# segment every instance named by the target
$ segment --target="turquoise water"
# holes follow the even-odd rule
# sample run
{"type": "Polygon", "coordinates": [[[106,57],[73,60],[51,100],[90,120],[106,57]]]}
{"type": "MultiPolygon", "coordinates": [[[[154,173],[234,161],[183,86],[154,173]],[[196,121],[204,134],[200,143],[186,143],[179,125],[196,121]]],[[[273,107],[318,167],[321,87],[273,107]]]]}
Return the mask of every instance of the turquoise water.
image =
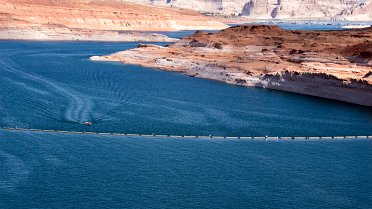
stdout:
{"type": "MultiPolygon", "coordinates": [[[[117,137],[86,135],[82,136],[45,133],[0,131],[0,208],[261,208],[370,208],[372,200],[371,164],[372,144],[371,140],[293,141],[263,141],[188,139],[169,139],[117,137]]],[[[90,56],[105,54],[136,47],[138,43],[56,42],[17,42],[1,41],[0,49],[0,126],[46,129],[148,134],[258,136],[371,135],[372,125],[372,112],[370,108],[329,100],[270,90],[240,87],[209,80],[193,78],[178,74],[135,66],[88,61],[90,56]],[[92,120],[93,127],[86,127],[79,123],[92,120]]]]}

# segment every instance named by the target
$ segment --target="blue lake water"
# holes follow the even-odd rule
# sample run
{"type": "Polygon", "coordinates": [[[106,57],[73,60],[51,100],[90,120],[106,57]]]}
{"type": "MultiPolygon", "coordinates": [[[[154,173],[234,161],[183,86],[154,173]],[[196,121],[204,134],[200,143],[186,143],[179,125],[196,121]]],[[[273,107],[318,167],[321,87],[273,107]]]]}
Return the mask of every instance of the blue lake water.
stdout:
{"type": "Polygon", "coordinates": [[[121,50],[136,47],[138,43],[57,42],[0,42],[0,126],[45,129],[126,133],[157,134],[243,136],[301,136],[370,135],[372,128],[372,112],[370,108],[329,100],[283,92],[254,88],[240,87],[214,81],[189,77],[176,73],[172,73],[135,66],[90,61],[88,58],[93,55],[109,54],[121,50]],[[93,127],[81,126],[83,121],[93,121],[93,127]]]}
{"type": "Polygon", "coordinates": [[[70,135],[52,134],[20,133],[0,131],[0,208],[217,208],[371,208],[372,196],[372,140],[310,141],[263,141],[188,139],[157,139],[70,135]]]}
{"type": "MultiPolygon", "coordinates": [[[[76,136],[57,134],[0,131],[0,208],[214,208],[330,208],[371,208],[372,140],[311,141],[268,141],[168,139],[95,136],[90,135],[76,136]]],[[[88,61],[90,56],[107,54],[135,47],[139,43],[55,42],[40,42],[0,41],[0,126],[46,129],[126,133],[192,135],[262,136],[372,135],[372,112],[370,108],[329,100],[270,90],[240,87],[219,82],[188,77],[183,75],[135,66],[88,61]],[[93,127],[81,126],[83,121],[93,121],[93,127]]]]}

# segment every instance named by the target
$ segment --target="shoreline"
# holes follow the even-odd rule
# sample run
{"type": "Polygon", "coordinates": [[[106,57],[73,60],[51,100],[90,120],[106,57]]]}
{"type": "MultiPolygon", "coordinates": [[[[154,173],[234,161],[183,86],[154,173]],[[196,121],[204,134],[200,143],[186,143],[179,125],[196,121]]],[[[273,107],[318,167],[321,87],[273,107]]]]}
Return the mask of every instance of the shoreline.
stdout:
{"type": "Polygon", "coordinates": [[[371,57],[365,57],[369,49],[369,42],[363,43],[363,37],[372,37],[371,28],[342,31],[342,35],[334,31],[325,32],[315,31],[290,31],[281,29],[276,26],[246,25],[248,26],[237,26],[215,33],[209,33],[199,32],[183,39],[167,47],[158,46],[149,44],[140,44],[138,48],[103,56],[92,56],[90,60],[101,61],[113,61],[170,71],[180,72],[190,76],[215,80],[237,85],[258,87],[296,93],[341,101],[372,107],[372,66],[371,57]],[[353,46],[346,46],[336,40],[340,36],[345,36],[353,46]],[[328,37],[330,40],[313,39],[314,36],[328,37]],[[297,42],[302,39],[306,39],[302,48],[297,42]],[[333,50],[334,46],[340,49],[333,50]],[[240,38],[245,35],[248,38],[240,38]]]}
{"type": "MultiPolygon", "coordinates": [[[[267,89],[278,91],[300,94],[313,97],[339,101],[362,106],[372,107],[372,88],[368,88],[364,92],[363,88],[349,88],[347,85],[343,86],[333,87],[332,80],[327,87],[331,88],[335,94],[324,92],[326,93],[320,94],[318,92],[308,91],[308,85],[302,85],[300,81],[295,82],[283,81],[280,85],[277,80],[271,81],[260,76],[249,76],[239,73],[236,74],[220,69],[216,73],[216,69],[207,68],[203,68],[204,73],[186,70],[174,69],[171,68],[148,65],[139,63],[128,62],[123,60],[108,56],[93,56],[89,58],[91,61],[110,62],[117,62],[125,64],[136,65],[152,69],[159,69],[159,70],[177,73],[181,73],[187,76],[192,77],[211,80],[225,83],[226,84],[235,85],[243,87],[251,87],[267,89]],[[352,95],[352,98],[346,98],[344,94],[352,95]],[[366,98],[363,100],[355,99],[355,97],[362,98],[366,98]],[[222,77],[221,74],[225,74],[222,77]]],[[[323,89],[327,91],[331,89],[323,89]]]]}
{"type": "Polygon", "coordinates": [[[142,32],[120,31],[122,32],[114,31],[102,31],[69,29],[65,28],[61,29],[57,29],[60,31],[45,30],[41,29],[36,30],[32,28],[24,29],[18,29],[0,28],[0,40],[15,40],[38,41],[85,41],[108,42],[170,42],[174,42],[179,39],[167,37],[166,35],[155,33],[150,32],[146,33],[142,32]]]}

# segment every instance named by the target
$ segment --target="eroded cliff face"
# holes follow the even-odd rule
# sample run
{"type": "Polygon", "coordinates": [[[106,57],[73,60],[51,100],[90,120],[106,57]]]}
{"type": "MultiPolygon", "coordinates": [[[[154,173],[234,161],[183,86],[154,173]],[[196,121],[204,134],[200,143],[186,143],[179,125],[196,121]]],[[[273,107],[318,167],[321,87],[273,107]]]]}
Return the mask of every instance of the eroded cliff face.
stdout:
{"type": "Polygon", "coordinates": [[[127,1],[153,5],[164,6],[183,8],[195,10],[199,12],[205,13],[224,14],[229,14],[227,15],[233,14],[237,15],[241,13],[244,6],[247,2],[247,0],[122,0],[127,1]]]}
{"type": "Polygon", "coordinates": [[[229,15],[240,15],[256,18],[305,18],[303,19],[314,18],[339,19],[346,20],[358,20],[365,21],[372,20],[372,0],[126,0],[124,1],[138,2],[146,4],[177,7],[184,8],[193,9],[200,12],[229,15]]]}
{"type": "Polygon", "coordinates": [[[81,39],[89,39],[90,36],[104,36],[103,31],[109,31],[107,35],[108,39],[112,36],[122,38],[121,34],[115,34],[111,31],[165,31],[188,30],[203,30],[208,29],[213,30],[226,28],[226,25],[203,16],[194,11],[160,7],[148,6],[112,0],[103,1],[97,0],[89,1],[85,0],[0,0],[0,38],[8,34],[9,38],[18,37],[28,37],[32,39],[39,37],[51,38],[55,37],[62,38],[66,36],[77,37],[82,36],[81,39]]]}
{"type": "Polygon", "coordinates": [[[364,1],[363,3],[355,4],[351,5],[349,8],[345,9],[340,13],[339,13],[333,17],[334,19],[339,20],[346,20],[359,21],[372,20],[372,1],[370,0],[368,1],[364,1]]]}
{"type": "Polygon", "coordinates": [[[135,49],[119,52],[111,55],[91,58],[97,60],[116,61],[171,71],[177,71],[192,76],[217,80],[237,85],[261,87],[333,99],[372,107],[372,28],[341,31],[287,31],[276,26],[246,25],[229,28],[216,33],[209,33],[199,32],[183,39],[167,47],[151,45],[141,45],[135,49]]]}
{"type": "Polygon", "coordinates": [[[371,4],[371,0],[249,0],[245,5],[242,12],[243,15],[251,16],[261,18],[320,18],[337,19],[360,20],[368,21],[372,19],[372,10],[369,8],[371,4]]]}

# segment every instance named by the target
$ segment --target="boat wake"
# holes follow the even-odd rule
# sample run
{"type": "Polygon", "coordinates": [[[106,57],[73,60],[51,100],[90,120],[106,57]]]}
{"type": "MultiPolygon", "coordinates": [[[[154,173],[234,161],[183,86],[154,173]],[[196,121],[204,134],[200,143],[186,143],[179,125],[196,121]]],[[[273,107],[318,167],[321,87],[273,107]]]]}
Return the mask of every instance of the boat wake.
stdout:
{"type": "MultiPolygon", "coordinates": [[[[20,77],[24,79],[38,83],[47,88],[45,89],[41,89],[33,87],[31,91],[37,91],[42,92],[49,91],[53,91],[57,93],[65,98],[67,102],[67,106],[65,108],[63,117],[65,121],[73,122],[78,123],[82,123],[91,119],[91,114],[95,104],[92,98],[68,87],[58,82],[42,77],[42,76],[22,71],[20,66],[19,66],[10,59],[7,59],[3,57],[0,61],[0,69],[7,71],[7,72],[15,74],[20,77]]],[[[30,88],[26,88],[28,86],[23,86],[27,89],[30,90],[30,88]]]]}

